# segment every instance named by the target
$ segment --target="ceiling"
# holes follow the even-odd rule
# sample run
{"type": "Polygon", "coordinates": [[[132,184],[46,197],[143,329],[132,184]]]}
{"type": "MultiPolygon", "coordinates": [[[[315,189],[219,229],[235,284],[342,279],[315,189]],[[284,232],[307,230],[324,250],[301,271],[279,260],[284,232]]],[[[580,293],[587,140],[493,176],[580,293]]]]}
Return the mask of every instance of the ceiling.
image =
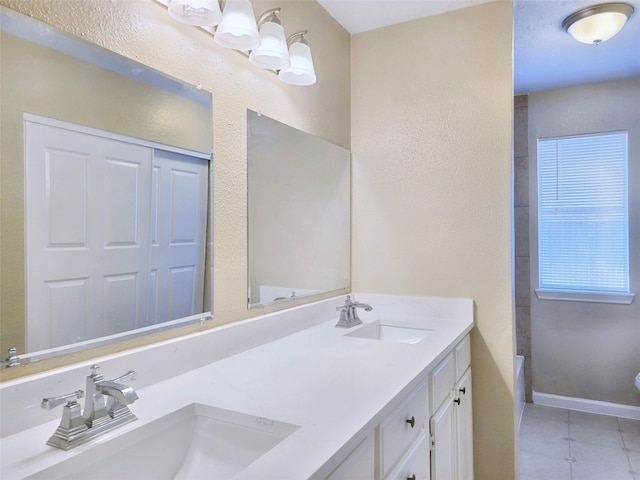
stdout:
{"type": "MultiPolygon", "coordinates": [[[[563,18],[582,8],[604,2],[600,0],[514,0],[514,93],[519,94],[631,77],[640,76],[640,0],[622,0],[634,7],[635,11],[621,32],[615,37],[597,46],[578,43],[561,29],[563,18]]],[[[493,0],[317,0],[348,31],[352,34],[488,2],[493,0]]]]}

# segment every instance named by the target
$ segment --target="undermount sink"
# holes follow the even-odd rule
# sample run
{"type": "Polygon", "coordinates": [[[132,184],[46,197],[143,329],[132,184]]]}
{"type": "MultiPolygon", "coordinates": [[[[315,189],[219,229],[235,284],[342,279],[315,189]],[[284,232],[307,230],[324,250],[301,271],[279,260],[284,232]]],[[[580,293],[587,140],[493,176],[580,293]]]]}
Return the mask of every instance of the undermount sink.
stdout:
{"type": "Polygon", "coordinates": [[[73,457],[27,478],[34,479],[81,478],[100,479],[127,478],[163,480],[161,479],[225,479],[235,475],[266,453],[299,428],[298,426],[210,406],[194,403],[136,429],[86,450],[73,457]]]}
{"type": "Polygon", "coordinates": [[[346,336],[378,340],[382,341],[397,342],[409,344],[414,344],[419,342],[429,335],[434,330],[430,329],[420,328],[413,326],[404,325],[400,323],[396,323],[384,322],[377,320],[358,329],[346,335],[346,336]]]}

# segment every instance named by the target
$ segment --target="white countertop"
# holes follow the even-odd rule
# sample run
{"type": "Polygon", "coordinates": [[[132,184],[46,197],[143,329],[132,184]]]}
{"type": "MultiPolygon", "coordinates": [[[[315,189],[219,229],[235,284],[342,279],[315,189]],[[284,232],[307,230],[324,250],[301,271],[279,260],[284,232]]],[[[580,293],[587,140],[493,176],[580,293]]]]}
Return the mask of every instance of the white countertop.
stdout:
{"type": "MultiPolygon", "coordinates": [[[[7,480],[27,476],[89,449],[97,443],[107,441],[190,404],[195,402],[294,424],[301,427],[238,475],[237,479],[262,479],[295,480],[326,477],[370,429],[380,421],[383,409],[404,391],[420,382],[443,356],[444,352],[466,335],[473,328],[473,305],[471,300],[462,300],[464,314],[448,318],[412,315],[402,319],[435,331],[422,341],[414,345],[348,337],[357,327],[348,330],[334,328],[337,318],[188,372],[137,390],[139,398],[130,408],[139,419],[67,452],[44,445],[45,440],[56,430],[59,420],[54,420],[4,438],[0,444],[2,459],[1,478],[7,480]]],[[[390,306],[359,315],[367,323],[380,319],[387,319],[403,312],[390,306]]],[[[365,303],[370,297],[362,295],[357,299],[365,303]]]]}

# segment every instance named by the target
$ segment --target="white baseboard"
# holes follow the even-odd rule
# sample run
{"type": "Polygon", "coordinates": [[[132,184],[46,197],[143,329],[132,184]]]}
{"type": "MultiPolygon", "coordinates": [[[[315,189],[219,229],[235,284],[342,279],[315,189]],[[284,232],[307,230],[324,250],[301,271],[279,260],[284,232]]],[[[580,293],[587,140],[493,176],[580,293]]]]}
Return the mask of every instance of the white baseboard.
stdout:
{"type": "Polygon", "coordinates": [[[591,413],[607,415],[638,420],[640,420],[640,407],[585,399],[544,393],[533,391],[533,404],[562,408],[591,413]]]}

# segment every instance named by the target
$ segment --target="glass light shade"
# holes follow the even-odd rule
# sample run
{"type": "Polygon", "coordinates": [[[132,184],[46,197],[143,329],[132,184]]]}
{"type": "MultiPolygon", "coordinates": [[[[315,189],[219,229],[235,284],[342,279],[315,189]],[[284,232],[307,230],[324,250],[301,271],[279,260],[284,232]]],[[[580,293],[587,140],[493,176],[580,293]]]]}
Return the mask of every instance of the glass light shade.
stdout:
{"type": "Polygon", "coordinates": [[[580,42],[588,44],[598,44],[611,38],[617,34],[623,27],[627,20],[627,15],[617,12],[602,12],[579,20],[568,27],[568,31],[574,38],[580,42]]]}
{"type": "Polygon", "coordinates": [[[227,0],[225,4],[221,22],[217,28],[214,37],[215,42],[226,48],[248,51],[257,48],[261,42],[252,6],[249,0],[227,0]]]}
{"type": "Polygon", "coordinates": [[[256,49],[252,50],[249,57],[249,61],[254,65],[263,68],[278,70],[288,67],[290,63],[289,55],[284,34],[284,30],[282,26],[273,22],[265,22],[260,29],[261,45],[256,49]]]}
{"type": "Polygon", "coordinates": [[[220,21],[221,17],[221,13],[218,0],[169,0],[168,7],[168,12],[170,16],[177,20],[191,25],[200,26],[210,26],[217,25],[220,21]]]}
{"type": "Polygon", "coordinates": [[[290,62],[290,66],[286,68],[281,69],[278,75],[279,79],[285,82],[293,85],[304,86],[313,85],[316,81],[316,77],[310,49],[308,45],[300,42],[297,42],[292,44],[289,50],[290,62]]]}

